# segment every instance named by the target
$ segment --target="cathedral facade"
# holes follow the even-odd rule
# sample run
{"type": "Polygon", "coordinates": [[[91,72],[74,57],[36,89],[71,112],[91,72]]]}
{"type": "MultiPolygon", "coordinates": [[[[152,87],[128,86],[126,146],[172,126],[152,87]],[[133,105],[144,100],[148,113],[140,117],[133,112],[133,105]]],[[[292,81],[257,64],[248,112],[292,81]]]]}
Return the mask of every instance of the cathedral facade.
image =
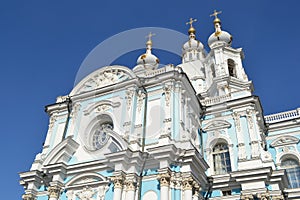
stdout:
{"type": "Polygon", "coordinates": [[[146,52],[137,59],[137,65],[132,69],[118,65],[102,67],[88,75],[73,88],[69,95],[58,97],[56,102],[45,107],[50,118],[48,130],[42,150],[36,157],[29,171],[20,173],[20,183],[25,189],[23,200],[175,200],[225,199],[230,200],[253,200],[257,199],[268,200],[300,199],[300,109],[264,116],[259,98],[253,94],[253,86],[244,69],[242,48],[231,48],[232,36],[221,28],[221,21],[218,17],[219,12],[213,13],[215,30],[208,39],[210,51],[206,52],[202,43],[196,39],[196,31],[192,25],[194,20],[190,18],[187,42],[182,46],[182,63],[176,66],[172,65],[158,67],[159,60],[152,52],[152,44],[151,33],[146,44],[146,52]]]}

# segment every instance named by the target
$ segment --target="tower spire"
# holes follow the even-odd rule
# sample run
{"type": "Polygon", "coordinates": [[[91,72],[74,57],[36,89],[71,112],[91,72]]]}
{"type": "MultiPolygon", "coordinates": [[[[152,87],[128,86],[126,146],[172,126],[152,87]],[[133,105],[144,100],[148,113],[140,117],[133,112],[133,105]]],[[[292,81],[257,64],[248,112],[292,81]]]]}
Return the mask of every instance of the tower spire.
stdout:
{"type": "Polygon", "coordinates": [[[190,37],[195,38],[196,29],[193,27],[193,23],[197,21],[197,19],[190,18],[188,22],[186,22],[186,25],[188,25],[189,23],[190,27],[188,31],[190,37]]]}
{"type": "Polygon", "coordinates": [[[147,52],[151,52],[152,46],[152,37],[156,35],[157,34],[151,32],[145,37],[149,39],[147,40],[146,44],[147,52]]]}
{"type": "Polygon", "coordinates": [[[215,27],[215,34],[218,35],[220,34],[222,30],[221,29],[221,21],[218,17],[218,15],[222,13],[222,11],[218,11],[214,10],[214,12],[209,16],[212,17],[214,16],[215,17],[214,21],[215,27]]]}

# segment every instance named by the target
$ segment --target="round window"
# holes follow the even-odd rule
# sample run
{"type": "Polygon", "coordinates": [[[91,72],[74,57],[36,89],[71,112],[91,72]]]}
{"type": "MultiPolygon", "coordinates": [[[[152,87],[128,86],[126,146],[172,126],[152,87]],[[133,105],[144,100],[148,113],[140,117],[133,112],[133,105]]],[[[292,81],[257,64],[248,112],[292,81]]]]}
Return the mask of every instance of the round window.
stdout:
{"type": "Polygon", "coordinates": [[[112,130],[112,126],[108,124],[103,124],[103,125],[95,130],[92,136],[92,145],[95,150],[98,150],[102,148],[107,142],[110,136],[109,137],[108,131],[111,130],[112,130]]]}

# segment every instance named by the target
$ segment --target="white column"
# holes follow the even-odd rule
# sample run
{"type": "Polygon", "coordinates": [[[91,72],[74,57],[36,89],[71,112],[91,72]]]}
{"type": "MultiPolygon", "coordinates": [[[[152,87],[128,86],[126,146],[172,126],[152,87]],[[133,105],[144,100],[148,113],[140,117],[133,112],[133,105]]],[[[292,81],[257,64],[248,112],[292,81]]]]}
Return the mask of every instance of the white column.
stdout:
{"type": "Polygon", "coordinates": [[[135,196],[136,184],[133,180],[130,180],[126,182],[126,192],[127,190],[126,195],[126,200],[135,200],[135,196]]]}
{"type": "Polygon", "coordinates": [[[160,200],[169,200],[169,191],[170,181],[170,177],[169,173],[163,173],[165,174],[160,174],[159,178],[160,184],[160,200]]]}
{"type": "Polygon", "coordinates": [[[123,185],[123,178],[122,176],[118,176],[113,178],[112,178],[114,185],[114,191],[113,200],[121,200],[123,185]]]}
{"type": "Polygon", "coordinates": [[[182,199],[187,200],[192,200],[193,198],[193,190],[192,192],[193,186],[193,179],[191,178],[186,178],[183,180],[183,184],[184,198],[182,199]]]}

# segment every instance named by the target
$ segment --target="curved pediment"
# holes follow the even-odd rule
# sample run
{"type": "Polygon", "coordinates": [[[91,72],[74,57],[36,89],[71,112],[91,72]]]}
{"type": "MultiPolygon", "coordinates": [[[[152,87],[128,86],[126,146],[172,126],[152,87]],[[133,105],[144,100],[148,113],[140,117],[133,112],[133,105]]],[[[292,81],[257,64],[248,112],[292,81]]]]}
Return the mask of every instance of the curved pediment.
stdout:
{"type": "Polygon", "coordinates": [[[291,144],[295,144],[299,143],[299,139],[293,136],[285,135],[287,136],[282,136],[274,140],[270,145],[273,147],[287,145],[291,144]]]}
{"type": "Polygon", "coordinates": [[[67,188],[72,188],[84,186],[96,184],[103,183],[108,183],[108,180],[104,177],[101,175],[97,173],[82,173],[84,174],[80,174],[74,177],[70,180],[68,182],[66,185],[67,188]]]}
{"type": "Polygon", "coordinates": [[[228,121],[224,120],[214,120],[205,125],[205,128],[204,126],[203,131],[207,132],[208,131],[216,130],[225,129],[229,128],[231,125],[228,121]]]}
{"type": "Polygon", "coordinates": [[[70,96],[90,91],[110,85],[112,85],[118,83],[135,78],[137,76],[128,68],[123,66],[119,66],[115,65],[117,66],[111,66],[103,67],[93,72],[86,77],[76,85],[70,94],[70,96]]]}

